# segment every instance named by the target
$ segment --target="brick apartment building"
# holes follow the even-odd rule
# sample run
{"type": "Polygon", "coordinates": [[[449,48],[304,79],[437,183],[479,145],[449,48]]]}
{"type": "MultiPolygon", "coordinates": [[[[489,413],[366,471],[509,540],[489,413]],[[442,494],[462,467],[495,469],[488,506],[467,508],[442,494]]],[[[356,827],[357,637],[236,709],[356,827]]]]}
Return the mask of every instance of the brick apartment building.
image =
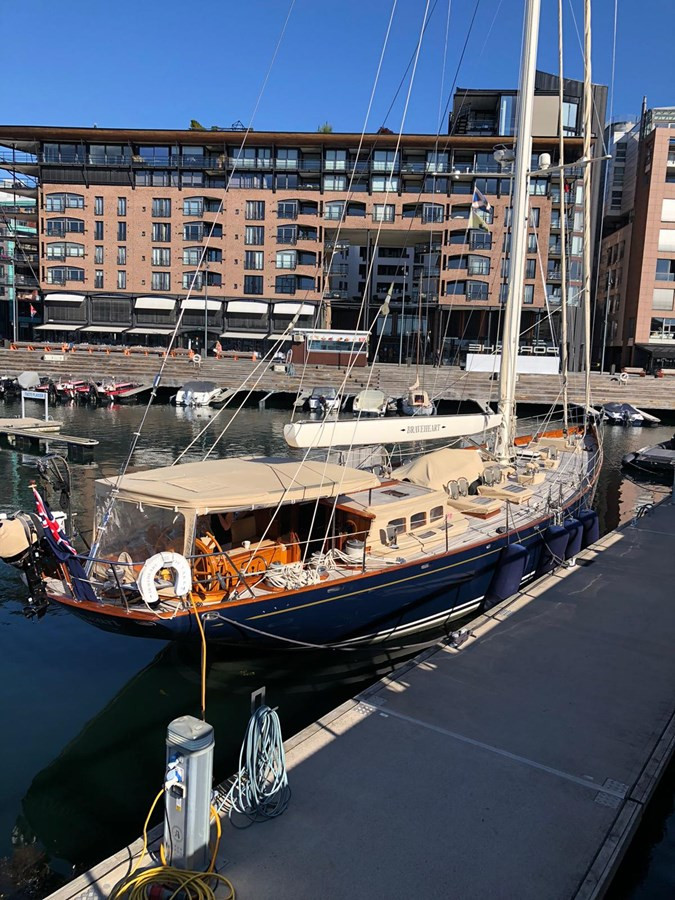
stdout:
{"type": "Polygon", "coordinates": [[[675,108],[644,109],[639,123],[616,123],[608,129],[613,139],[600,258],[596,330],[601,360],[604,352],[605,367],[638,366],[651,370],[675,365],[675,108]]]}
{"type": "MultiPolygon", "coordinates": [[[[392,308],[381,347],[381,357],[395,359],[403,339],[422,337],[428,356],[442,346],[447,359],[470,344],[493,345],[498,338],[508,270],[508,211],[512,186],[508,166],[495,162],[494,148],[513,145],[516,92],[457,90],[449,135],[403,135],[397,152],[397,135],[386,133],[367,134],[358,153],[360,134],[251,132],[244,143],[241,131],[145,130],[0,126],[1,165],[10,166],[18,177],[34,180],[39,209],[40,275],[44,319],[39,332],[54,339],[164,343],[183,307],[181,341],[202,339],[206,318],[209,337],[235,349],[262,349],[298,315],[297,327],[355,328],[370,325],[391,284],[395,284],[392,308]],[[471,228],[471,202],[476,188],[487,197],[492,209],[480,211],[489,228],[471,228]],[[198,261],[208,238],[206,265],[195,277],[198,261]]],[[[562,181],[558,172],[535,174],[531,184],[531,232],[524,299],[524,341],[556,342],[549,331],[547,305],[554,309],[560,298],[560,193],[566,198],[570,289],[573,298],[580,282],[580,171],[567,170],[562,181]]],[[[533,170],[544,152],[557,164],[558,97],[556,80],[539,72],[534,124],[533,170]]],[[[581,155],[579,83],[565,82],[566,163],[581,155]]]]}

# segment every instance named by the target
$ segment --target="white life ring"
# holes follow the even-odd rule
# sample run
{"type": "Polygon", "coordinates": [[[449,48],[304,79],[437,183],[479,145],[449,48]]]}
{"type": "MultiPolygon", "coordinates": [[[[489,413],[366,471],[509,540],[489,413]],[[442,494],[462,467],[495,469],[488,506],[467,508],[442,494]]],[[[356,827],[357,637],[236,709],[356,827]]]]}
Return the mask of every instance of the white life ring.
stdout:
{"type": "Polygon", "coordinates": [[[202,359],[201,355],[197,353],[193,355],[192,359],[195,364],[200,364],[202,360],[202,359]]]}
{"type": "Polygon", "coordinates": [[[185,597],[192,589],[192,574],[190,566],[185,557],[175,552],[165,551],[154,555],[146,561],[137,579],[137,587],[144,602],[149,606],[155,606],[159,601],[159,597],[155,579],[158,572],[165,568],[172,569],[175,574],[173,582],[173,588],[177,597],[185,597]]]}
{"type": "Polygon", "coordinates": [[[619,379],[622,383],[626,383],[629,381],[629,377],[628,373],[624,372],[622,372],[619,377],[619,379]]]}

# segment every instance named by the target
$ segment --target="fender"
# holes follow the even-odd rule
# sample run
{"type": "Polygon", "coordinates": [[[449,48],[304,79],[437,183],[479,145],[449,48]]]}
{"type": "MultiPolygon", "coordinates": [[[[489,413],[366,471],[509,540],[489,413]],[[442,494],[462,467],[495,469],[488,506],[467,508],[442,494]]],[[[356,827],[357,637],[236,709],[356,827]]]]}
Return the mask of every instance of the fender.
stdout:
{"type": "Polygon", "coordinates": [[[143,566],[137,580],[137,587],[144,602],[149,606],[155,606],[160,600],[155,582],[155,578],[159,571],[165,568],[173,569],[174,574],[173,587],[177,597],[184,597],[191,592],[192,584],[192,574],[189,563],[183,555],[173,552],[165,551],[156,554],[149,558],[143,566]]]}

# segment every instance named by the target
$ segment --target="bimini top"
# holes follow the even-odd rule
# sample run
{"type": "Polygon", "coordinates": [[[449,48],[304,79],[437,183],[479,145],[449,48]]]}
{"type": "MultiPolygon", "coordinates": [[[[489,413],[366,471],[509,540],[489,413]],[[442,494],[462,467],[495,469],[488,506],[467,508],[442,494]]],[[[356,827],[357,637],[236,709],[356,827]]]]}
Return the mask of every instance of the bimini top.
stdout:
{"type": "MultiPolygon", "coordinates": [[[[212,511],[223,511],[272,506],[300,501],[334,497],[340,493],[377,488],[381,482],[373,473],[318,461],[302,461],[285,458],[261,458],[230,458],[157,468],[126,475],[120,481],[119,499],[146,503],[150,505],[188,510],[203,514],[212,511]]],[[[116,484],[117,478],[97,479],[97,493],[106,493],[116,484]]]]}
{"type": "Polygon", "coordinates": [[[398,468],[392,472],[392,477],[402,481],[409,481],[415,484],[437,490],[444,488],[448,481],[464,477],[470,484],[478,479],[483,473],[485,465],[478,450],[472,449],[451,449],[447,448],[435,451],[424,455],[398,468]]]}

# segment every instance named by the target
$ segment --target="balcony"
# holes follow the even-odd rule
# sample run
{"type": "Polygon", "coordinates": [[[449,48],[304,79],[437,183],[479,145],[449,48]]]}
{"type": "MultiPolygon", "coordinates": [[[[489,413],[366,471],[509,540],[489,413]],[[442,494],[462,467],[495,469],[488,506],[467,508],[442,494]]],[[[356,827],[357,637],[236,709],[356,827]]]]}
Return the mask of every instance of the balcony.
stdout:
{"type": "Polygon", "coordinates": [[[344,290],[326,290],[323,295],[324,299],[348,299],[348,291],[344,290]]]}
{"type": "Polygon", "coordinates": [[[562,278],[562,273],[561,268],[556,267],[548,270],[546,275],[547,281],[556,282],[560,282],[562,278]]]}

